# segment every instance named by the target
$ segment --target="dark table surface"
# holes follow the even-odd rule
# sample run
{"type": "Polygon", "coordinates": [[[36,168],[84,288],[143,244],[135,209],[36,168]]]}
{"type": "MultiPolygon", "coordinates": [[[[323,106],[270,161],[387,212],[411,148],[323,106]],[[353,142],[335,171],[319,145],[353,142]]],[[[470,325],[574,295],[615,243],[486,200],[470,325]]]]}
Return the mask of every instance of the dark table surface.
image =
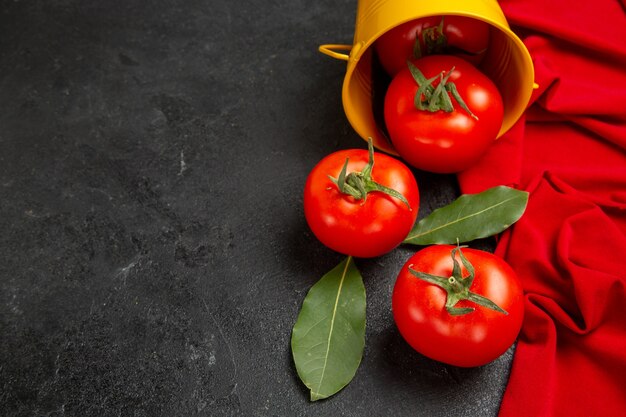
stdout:
{"type": "MultiPolygon", "coordinates": [[[[412,351],[395,330],[389,299],[397,272],[416,248],[402,247],[383,257],[357,261],[365,282],[368,297],[366,345],[363,361],[352,383],[329,400],[311,403],[295,371],[289,347],[291,329],[308,288],[344,258],[322,246],[308,230],[302,211],[302,190],[308,170],[327,153],[353,147],[365,148],[365,142],[355,134],[343,114],[340,91],[346,64],[317,53],[319,43],[351,43],[356,9],[356,0],[145,1],[3,1],[0,7],[0,416],[494,416],[508,377],[512,349],[492,364],[473,369],[461,369],[434,362],[412,351]]],[[[420,217],[453,200],[459,193],[455,177],[415,172],[421,188],[420,217]]]]}

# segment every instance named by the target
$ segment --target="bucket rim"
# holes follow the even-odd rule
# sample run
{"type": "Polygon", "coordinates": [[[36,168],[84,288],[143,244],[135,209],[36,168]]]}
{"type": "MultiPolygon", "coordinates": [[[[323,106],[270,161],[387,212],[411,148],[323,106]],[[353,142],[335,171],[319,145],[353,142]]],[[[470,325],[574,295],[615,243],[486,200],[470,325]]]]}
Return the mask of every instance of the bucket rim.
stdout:
{"type": "MultiPolygon", "coordinates": [[[[519,100],[527,104],[521,111],[517,111],[514,117],[515,121],[501,126],[497,139],[511,129],[516,122],[523,114],[529,103],[533,90],[537,87],[533,62],[530,53],[523,42],[511,28],[505,18],[501,21],[490,19],[475,13],[458,11],[454,12],[422,14],[393,22],[393,26],[383,28],[374,33],[367,41],[362,40],[357,41],[356,36],[349,54],[346,71],[342,86],[342,100],[344,111],[355,131],[363,138],[372,136],[365,131],[365,126],[355,126],[350,115],[352,99],[349,93],[349,83],[363,55],[371,50],[375,41],[385,33],[398,26],[410,21],[428,17],[447,15],[468,17],[483,21],[503,33],[509,41],[513,42],[521,57],[522,71],[528,74],[529,85],[520,86],[521,96],[519,100]]],[[[379,127],[379,135],[383,136],[386,143],[382,144],[375,140],[375,144],[377,148],[393,155],[398,155],[389,138],[383,135],[379,127]]]]}

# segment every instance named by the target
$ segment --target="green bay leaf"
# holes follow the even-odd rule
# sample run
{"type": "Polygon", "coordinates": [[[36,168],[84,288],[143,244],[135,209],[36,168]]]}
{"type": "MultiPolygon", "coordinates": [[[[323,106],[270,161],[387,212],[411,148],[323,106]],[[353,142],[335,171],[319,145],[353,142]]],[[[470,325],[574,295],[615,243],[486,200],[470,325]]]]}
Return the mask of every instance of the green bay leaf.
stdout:
{"type": "Polygon", "coordinates": [[[365,340],[366,296],[363,281],[352,257],[348,257],[313,285],[305,298],[292,332],[291,345],[292,353],[298,375],[303,382],[310,390],[310,399],[314,401],[326,398],[336,393],[346,386],[353,378],[361,361],[365,340]]]}
{"type": "Polygon", "coordinates": [[[477,194],[466,194],[461,196],[449,205],[435,210],[428,216],[418,222],[407,236],[404,243],[419,245],[442,244],[456,244],[457,238],[461,242],[466,242],[495,235],[503,231],[517,221],[522,215],[525,210],[528,200],[528,192],[518,190],[504,186],[497,186],[477,194]]]}

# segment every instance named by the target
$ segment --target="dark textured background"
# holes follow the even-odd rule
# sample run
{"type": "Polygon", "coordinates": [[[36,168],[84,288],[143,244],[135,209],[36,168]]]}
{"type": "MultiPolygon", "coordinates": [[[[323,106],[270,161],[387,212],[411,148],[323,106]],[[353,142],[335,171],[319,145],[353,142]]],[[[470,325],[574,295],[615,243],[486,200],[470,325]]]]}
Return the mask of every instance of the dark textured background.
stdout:
{"type": "MultiPolygon", "coordinates": [[[[2,0],[0,10],[0,416],[496,416],[507,375],[512,351],[493,363],[477,369],[460,369],[433,362],[412,351],[395,330],[390,309],[390,296],[395,276],[414,248],[402,247],[384,257],[358,261],[368,294],[366,354],[353,382],[334,398],[309,404],[307,392],[296,376],[289,349],[290,332],[306,292],[315,281],[343,259],[318,243],[308,230],[303,217],[301,192],[308,171],[325,155],[335,150],[366,145],[351,129],[341,108],[340,93],[345,64],[317,53],[319,43],[351,42],[356,8],[356,0],[142,1],[36,1],[2,0]]],[[[422,192],[421,217],[458,195],[455,178],[415,172],[422,192]]]]}

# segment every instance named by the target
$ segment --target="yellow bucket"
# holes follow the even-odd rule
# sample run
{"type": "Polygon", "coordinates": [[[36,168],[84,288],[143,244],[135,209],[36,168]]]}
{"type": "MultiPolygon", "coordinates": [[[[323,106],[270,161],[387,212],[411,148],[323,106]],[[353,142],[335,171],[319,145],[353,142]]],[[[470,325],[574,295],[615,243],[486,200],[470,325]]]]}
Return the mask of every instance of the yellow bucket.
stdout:
{"type": "Polygon", "coordinates": [[[397,153],[376,120],[373,108],[372,89],[372,54],[374,42],[386,32],[408,21],[430,16],[453,15],[469,17],[483,21],[490,25],[490,44],[485,57],[479,67],[481,71],[491,78],[498,88],[503,98],[504,110],[504,118],[498,137],[510,129],[525,111],[535,84],[533,64],[529,53],[522,41],[512,32],[500,7],[496,0],[438,0],[434,1],[380,0],[358,0],[354,40],[353,45],[335,44],[326,44],[319,47],[320,52],[340,60],[348,61],[342,91],[342,100],[345,113],[354,130],[364,139],[372,137],[374,145],[379,149],[393,154],[397,153]]]}

